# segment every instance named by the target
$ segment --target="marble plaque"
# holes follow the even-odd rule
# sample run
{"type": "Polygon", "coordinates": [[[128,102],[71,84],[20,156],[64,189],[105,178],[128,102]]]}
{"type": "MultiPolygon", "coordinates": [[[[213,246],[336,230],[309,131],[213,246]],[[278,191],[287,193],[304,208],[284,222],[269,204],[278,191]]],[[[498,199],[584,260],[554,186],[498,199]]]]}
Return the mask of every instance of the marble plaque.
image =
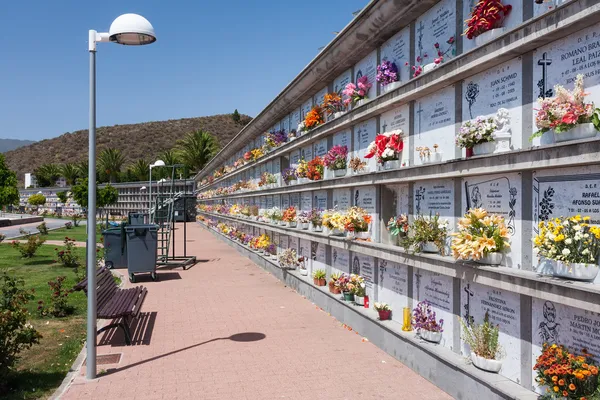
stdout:
{"type": "Polygon", "coordinates": [[[278,253],[282,253],[281,252],[289,247],[289,236],[287,235],[279,234],[279,240],[278,249],[278,253]]]}
{"type": "Polygon", "coordinates": [[[358,253],[352,253],[351,273],[355,274],[360,275],[364,278],[365,282],[366,295],[370,297],[370,298],[374,298],[374,287],[373,289],[375,278],[374,274],[375,272],[375,261],[374,257],[362,255],[358,253]]]}
{"type": "MultiPolygon", "coordinates": [[[[494,116],[501,107],[507,109],[510,115],[511,143],[514,148],[521,148],[522,138],[522,63],[519,57],[469,78],[463,82],[462,113],[463,121],[471,120],[479,116],[490,117],[494,116]]],[[[463,157],[466,152],[463,148],[463,157]]]]}
{"type": "Polygon", "coordinates": [[[354,78],[353,82],[356,83],[358,79],[364,76],[368,76],[368,80],[372,85],[368,92],[366,97],[369,99],[375,98],[377,93],[376,89],[377,81],[376,83],[377,63],[377,50],[374,50],[368,55],[360,61],[354,66],[354,78]]]}
{"type": "MultiPolygon", "coordinates": [[[[502,22],[502,28],[499,28],[504,32],[511,30],[522,23],[523,5],[523,0],[512,0],[509,3],[505,2],[502,3],[512,5],[512,10],[502,22]]],[[[463,12],[464,20],[469,20],[472,10],[478,2],[477,0],[463,0],[463,12]]],[[[475,39],[470,40],[463,36],[463,53],[468,51],[476,47],[475,39]]],[[[462,28],[463,31],[467,28],[467,24],[465,22],[462,28]]],[[[534,8],[539,5],[534,2],[533,3],[534,8]]]]}
{"type": "Polygon", "coordinates": [[[273,206],[281,209],[281,202],[280,195],[274,195],[273,198],[273,206]]]}
{"type": "Polygon", "coordinates": [[[311,241],[304,239],[299,239],[299,243],[298,256],[300,257],[302,256],[306,258],[305,264],[310,275],[311,269],[311,241]]]}
{"type": "Polygon", "coordinates": [[[303,147],[300,151],[300,158],[303,159],[308,162],[312,160],[314,158],[313,153],[313,149],[312,145],[307,145],[309,146],[303,147]]]}
{"type": "Polygon", "coordinates": [[[322,243],[316,242],[311,242],[311,250],[312,268],[312,272],[317,271],[315,270],[321,269],[325,271],[327,270],[326,259],[326,245],[322,243]]]}
{"type": "Polygon", "coordinates": [[[414,137],[415,161],[417,165],[420,163],[419,153],[416,147],[428,147],[433,153],[435,143],[440,147],[436,150],[442,153],[442,160],[449,160],[455,158],[455,93],[454,86],[451,85],[432,94],[415,101],[414,114],[416,130],[414,137]]]}
{"type": "Polygon", "coordinates": [[[405,165],[408,165],[409,161],[410,135],[410,109],[408,104],[405,104],[399,107],[381,114],[380,119],[380,132],[387,132],[397,130],[402,130],[403,134],[404,149],[400,158],[405,165]]]}
{"type": "Polygon", "coordinates": [[[280,125],[281,129],[287,133],[291,132],[290,131],[290,115],[287,115],[281,122],[280,120],[280,125]]]}
{"type": "Polygon", "coordinates": [[[327,93],[327,87],[325,87],[317,92],[314,97],[313,100],[313,104],[318,105],[322,105],[324,101],[324,98],[327,93]]]}
{"type": "Polygon", "coordinates": [[[260,211],[264,211],[266,209],[267,205],[267,201],[266,196],[261,196],[259,200],[259,205],[260,211]]]}
{"type": "Polygon", "coordinates": [[[344,273],[348,274],[350,270],[350,252],[347,250],[334,247],[331,247],[332,257],[332,273],[344,273]]]}
{"type": "Polygon", "coordinates": [[[302,104],[302,109],[301,107],[302,112],[301,117],[303,121],[307,114],[313,107],[313,102],[312,98],[302,104]]]}
{"type": "MultiPolygon", "coordinates": [[[[503,364],[500,374],[518,383],[521,379],[520,312],[520,297],[517,293],[501,290],[491,287],[474,283],[470,283],[463,280],[461,284],[461,316],[464,321],[473,321],[478,324],[483,323],[485,313],[488,312],[490,322],[499,326],[499,342],[503,349],[505,354],[502,360],[503,364]]],[[[462,342],[461,354],[467,358],[470,354],[469,346],[462,342]]]]}
{"type": "Polygon", "coordinates": [[[554,10],[559,6],[569,2],[573,0],[547,0],[540,4],[536,2],[533,3],[534,17],[541,15],[554,10]]]}
{"type": "Polygon", "coordinates": [[[316,191],[314,192],[314,196],[313,207],[314,207],[321,210],[326,210],[327,208],[327,202],[328,198],[326,190],[319,190],[321,191],[316,191]]]}
{"type": "Polygon", "coordinates": [[[269,209],[273,208],[273,196],[267,196],[266,201],[266,208],[269,209]]]}
{"type": "Polygon", "coordinates": [[[349,189],[340,189],[333,189],[333,208],[336,208],[341,211],[345,211],[351,206],[350,201],[351,192],[349,189]]]}
{"type": "Polygon", "coordinates": [[[378,286],[378,302],[384,302],[390,305],[393,311],[391,319],[402,323],[403,315],[402,309],[409,306],[408,289],[408,267],[400,264],[381,259],[378,259],[378,266],[379,275],[378,286]]]}
{"type": "Polygon", "coordinates": [[[298,126],[302,121],[302,117],[301,108],[299,108],[295,110],[290,114],[290,131],[294,130],[295,131],[296,131],[298,126]]]}
{"type": "Polygon", "coordinates": [[[301,208],[299,208],[303,211],[310,211],[312,208],[312,199],[311,192],[303,192],[300,194],[301,208]]]}
{"type": "Polygon", "coordinates": [[[348,130],[344,130],[333,135],[333,145],[347,146],[349,153],[352,149],[351,142],[351,132],[348,130]]]}
{"type": "Polygon", "coordinates": [[[283,209],[287,209],[290,205],[290,196],[287,194],[282,194],[281,197],[281,208],[283,209]]]}
{"type": "Polygon", "coordinates": [[[380,57],[382,61],[389,61],[395,64],[398,70],[399,78],[400,81],[407,81],[412,77],[410,65],[412,60],[410,58],[410,28],[406,27],[385,42],[380,49],[380,57]],[[408,61],[409,66],[405,66],[408,61]]]}
{"type": "Polygon", "coordinates": [[[343,73],[334,80],[333,87],[334,92],[341,94],[342,91],[349,82],[351,82],[352,76],[351,69],[349,69],[343,73]]]}
{"type": "MultiPolygon", "coordinates": [[[[521,196],[520,190],[521,186],[521,177],[520,173],[510,173],[512,174],[471,177],[463,180],[463,185],[462,208],[465,213],[470,208],[483,208],[492,214],[499,214],[505,218],[505,223],[511,235],[510,242],[510,250],[506,254],[503,261],[503,265],[521,269],[524,262],[522,259],[522,231],[521,196]]],[[[525,264],[529,264],[530,260],[526,260],[525,264]]]]}
{"type": "Polygon", "coordinates": [[[443,218],[448,219],[450,231],[454,225],[454,185],[452,180],[441,180],[439,181],[429,181],[421,183],[415,183],[414,188],[414,211],[415,215],[422,215],[426,216],[438,214],[443,218]]]}
{"type": "Polygon", "coordinates": [[[290,196],[290,205],[295,207],[298,210],[300,206],[300,194],[298,193],[291,193],[290,196]]]}
{"type": "Polygon", "coordinates": [[[327,139],[325,138],[315,143],[314,148],[314,157],[318,156],[322,158],[328,152],[327,143],[327,139]]]}
{"type": "Polygon", "coordinates": [[[439,42],[441,52],[447,52],[443,59],[447,60],[453,58],[456,54],[456,41],[452,46],[446,42],[453,36],[457,42],[462,37],[456,37],[456,2],[453,0],[442,0],[416,20],[415,36],[414,41],[416,56],[423,56],[427,55],[423,64],[432,63],[437,56],[437,52],[434,45],[439,42]]]}
{"type": "Polygon", "coordinates": [[[364,159],[364,157],[367,153],[367,149],[371,142],[375,140],[376,132],[376,119],[370,119],[370,120],[357,124],[354,128],[354,150],[352,153],[352,157],[359,157],[367,162],[367,169],[370,171],[376,171],[376,158],[374,157],[370,159],[364,159]]]}
{"type": "Polygon", "coordinates": [[[437,319],[444,319],[443,328],[443,333],[441,343],[445,348],[453,349],[453,328],[454,324],[453,303],[453,278],[424,270],[414,269],[413,286],[413,299],[414,297],[413,308],[420,301],[426,300],[431,303],[433,309],[436,313],[437,319]]]}
{"type": "Polygon", "coordinates": [[[298,255],[299,253],[299,238],[294,236],[288,236],[288,248],[294,249],[295,250],[298,255]]]}
{"type": "Polygon", "coordinates": [[[296,167],[299,162],[300,158],[300,150],[295,150],[290,153],[290,164],[291,168],[292,166],[296,167]]]}
{"type": "Polygon", "coordinates": [[[273,163],[271,159],[264,164],[265,166],[265,171],[271,173],[273,173],[273,163]]]}

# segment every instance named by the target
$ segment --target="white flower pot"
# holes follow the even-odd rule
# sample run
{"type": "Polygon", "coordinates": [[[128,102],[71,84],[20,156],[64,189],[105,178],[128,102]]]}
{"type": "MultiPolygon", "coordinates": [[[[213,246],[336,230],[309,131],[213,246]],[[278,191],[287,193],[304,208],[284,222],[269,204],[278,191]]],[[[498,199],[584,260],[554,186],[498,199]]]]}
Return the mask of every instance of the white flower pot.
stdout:
{"type": "Polygon", "coordinates": [[[419,332],[419,336],[424,340],[434,343],[439,343],[441,340],[442,336],[442,332],[434,332],[422,329],[420,329],[419,332]]]}
{"type": "Polygon", "coordinates": [[[435,162],[441,162],[443,157],[443,153],[441,152],[435,152],[430,155],[431,156],[420,157],[422,164],[427,164],[435,162]]]}
{"type": "Polygon", "coordinates": [[[498,132],[494,134],[494,140],[496,145],[495,146],[494,153],[499,153],[511,151],[511,133],[508,131],[501,131],[503,132],[498,132]]]}
{"type": "Polygon", "coordinates": [[[492,252],[494,253],[489,253],[483,257],[479,260],[475,260],[477,263],[487,265],[500,265],[502,261],[503,257],[503,254],[498,252],[492,252]]]}
{"type": "Polygon", "coordinates": [[[566,263],[561,261],[549,260],[553,263],[554,270],[553,276],[564,278],[575,280],[588,281],[594,281],[600,269],[600,266],[592,264],[576,263],[566,263]]]}
{"type": "Polygon", "coordinates": [[[400,81],[396,81],[382,87],[381,90],[381,91],[383,94],[388,93],[400,87],[401,83],[400,81]]]}
{"type": "Polygon", "coordinates": [[[298,183],[300,184],[304,184],[310,181],[309,180],[308,178],[298,178],[298,183]]]}
{"type": "Polygon", "coordinates": [[[276,261],[278,258],[278,256],[276,255],[271,254],[270,259],[271,257],[271,259],[276,261]]]}
{"type": "Polygon", "coordinates": [[[347,169],[337,169],[332,171],[334,172],[334,177],[342,177],[346,176],[347,173],[347,169]]]}
{"type": "Polygon", "coordinates": [[[483,370],[494,373],[498,373],[502,366],[502,362],[497,360],[493,360],[484,358],[477,355],[473,352],[471,352],[470,356],[473,364],[476,367],[483,370]]]}
{"type": "Polygon", "coordinates": [[[339,111],[341,112],[336,112],[333,114],[333,118],[338,118],[344,115],[345,113],[346,115],[346,111],[339,111]]]}
{"type": "Polygon", "coordinates": [[[497,29],[492,29],[485,32],[481,34],[474,38],[476,46],[480,46],[492,40],[493,40],[501,35],[505,32],[505,28],[495,28],[497,29]]]}
{"type": "Polygon", "coordinates": [[[369,172],[367,168],[364,168],[364,169],[357,171],[352,170],[352,174],[355,175],[361,175],[369,172]]]}
{"type": "Polygon", "coordinates": [[[495,151],[496,146],[495,142],[491,141],[493,142],[487,142],[478,144],[473,146],[473,152],[474,156],[477,156],[487,154],[491,154],[495,151]]]}
{"type": "Polygon", "coordinates": [[[422,252],[427,253],[439,253],[439,250],[437,246],[434,242],[426,242],[422,244],[422,249],[421,247],[422,252]]]}
{"type": "Polygon", "coordinates": [[[307,230],[309,227],[309,223],[300,223],[299,226],[299,228],[303,230],[307,230]]]}
{"type": "Polygon", "coordinates": [[[332,229],[334,230],[329,230],[329,235],[334,236],[344,236],[345,234],[345,232],[341,230],[337,229],[332,229]]]}
{"type": "Polygon", "coordinates": [[[388,161],[385,161],[383,165],[383,169],[385,170],[389,170],[398,169],[401,167],[401,161],[399,160],[392,160],[388,161]]]}
{"type": "Polygon", "coordinates": [[[567,141],[577,140],[595,137],[598,132],[592,123],[586,123],[577,125],[573,128],[566,132],[560,133],[554,132],[555,143],[567,141]]]}
{"type": "Polygon", "coordinates": [[[354,235],[356,238],[365,240],[370,238],[370,232],[366,231],[368,232],[355,232],[354,235]]]}
{"type": "Polygon", "coordinates": [[[355,304],[359,305],[364,306],[364,297],[355,295],[355,304]]]}
{"type": "Polygon", "coordinates": [[[296,226],[296,222],[294,221],[292,222],[286,222],[286,226],[290,228],[295,228],[296,226]]]}
{"type": "Polygon", "coordinates": [[[362,100],[359,100],[354,103],[354,107],[359,107],[363,105],[365,103],[365,99],[360,99],[362,100]]]}
{"type": "Polygon", "coordinates": [[[314,232],[322,232],[323,230],[323,229],[322,225],[315,225],[311,223],[311,230],[314,232]]]}
{"type": "Polygon", "coordinates": [[[438,64],[434,63],[430,63],[423,66],[423,73],[425,73],[429,72],[438,67],[442,63],[438,64]]]}
{"type": "Polygon", "coordinates": [[[299,269],[300,275],[305,276],[309,275],[308,274],[308,270],[304,268],[300,268],[302,269],[299,269]]]}
{"type": "Polygon", "coordinates": [[[287,182],[288,187],[289,186],[294,185],[298,182],[297,181],[296,179],[292,180],[291,180],[287,182]]]}

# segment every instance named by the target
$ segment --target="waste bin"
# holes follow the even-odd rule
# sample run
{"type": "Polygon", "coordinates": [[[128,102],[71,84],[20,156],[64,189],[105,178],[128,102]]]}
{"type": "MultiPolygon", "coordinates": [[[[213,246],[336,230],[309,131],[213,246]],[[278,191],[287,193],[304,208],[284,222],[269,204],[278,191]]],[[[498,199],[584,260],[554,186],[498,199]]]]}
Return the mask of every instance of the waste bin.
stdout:
{"type": "Polygon", "coordinates": [[[157,253],[157,237],[158,225],[127,225],[125,229],[127,251],[127,265],[130,282],[135,282],[135,274],[140,273],[150,273],[153,280],[159,280],[156,273],[157,253]]]}
{"type": "Polygon", "coordinates": [[[115,268],[127,268],[127,249],[124,229],[126,224],[122,224],[120,227],[110,228],[102,232],[106,267],[110,269],[115,268]]]}
{"type": "Polygon", "coordinates": [[[128,224],[131,225],[143,225],[148,224],[148,213],[134,212],[129,212],[128,217],[128,224]]]}

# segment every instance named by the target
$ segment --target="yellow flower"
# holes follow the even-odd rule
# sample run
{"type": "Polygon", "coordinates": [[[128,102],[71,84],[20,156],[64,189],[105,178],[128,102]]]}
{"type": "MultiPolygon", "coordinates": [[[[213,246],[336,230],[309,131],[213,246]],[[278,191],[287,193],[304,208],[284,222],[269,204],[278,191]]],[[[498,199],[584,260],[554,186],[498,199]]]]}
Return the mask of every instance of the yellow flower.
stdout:
{"type": "Polygon", "coordinates": [[[554,240],[555,242],[559,242],[565,240],[565,236],[562,234],[560,234],[556,236],[554,240]]]}

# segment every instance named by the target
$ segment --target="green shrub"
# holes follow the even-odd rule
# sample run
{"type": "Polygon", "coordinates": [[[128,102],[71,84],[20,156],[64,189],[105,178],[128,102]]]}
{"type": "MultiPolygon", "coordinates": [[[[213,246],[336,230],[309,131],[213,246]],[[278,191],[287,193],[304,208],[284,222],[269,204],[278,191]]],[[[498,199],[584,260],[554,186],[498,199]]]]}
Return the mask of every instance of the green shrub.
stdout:
{"type": "Polygon", "coordinates": [[[6,239],[6,235],[5,235],[1,233],[0,234],[0,243],[6,239]]]}
{"type": "Polygon", "coordinates": [[[63,284],[66,278],[65,276],[59,276],[55,280],[47,282],[51,291],[50,306],[45,306],[44,302],[40,300],[38,303],[38,311],[41,316],[50,315],[57,317],[65,317],[73,312],[74,308],[68,304],[68,295],[74,291],[71,289],[64,289],[63,284]]]}
{"type": "Polygon", "coordinates": [[[41,224],[36,227],[36,228],[40,233],[42,235],[46,235],[48,234],[48,230],[47,226],[45,222],[42,222],[41,224]]]}
{"type": "Polygon", "coordinates": [[[75,245],[74,244],[75,240],[65,236],[64,243],[64,247],[60,248],[59,247],[55,248],[57,260],[56,261],[62,264],[63,267],[72,268],[76,268],[80,263],[79,258],[76,254],[74,250],[75,245]]]}
{"type": "Polygon", "coordinates": [[[46,241],[38,235],[27,235],[27,243],[21,243],[18,241],[14,241],[11,243],[12,247],[18,250],[21,254],[23,258],[30,258],[34,256],[40,246],[46,241]]]}

